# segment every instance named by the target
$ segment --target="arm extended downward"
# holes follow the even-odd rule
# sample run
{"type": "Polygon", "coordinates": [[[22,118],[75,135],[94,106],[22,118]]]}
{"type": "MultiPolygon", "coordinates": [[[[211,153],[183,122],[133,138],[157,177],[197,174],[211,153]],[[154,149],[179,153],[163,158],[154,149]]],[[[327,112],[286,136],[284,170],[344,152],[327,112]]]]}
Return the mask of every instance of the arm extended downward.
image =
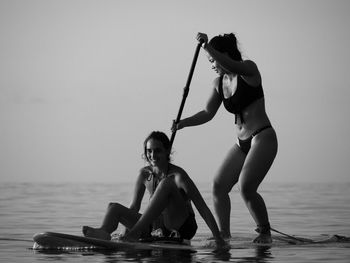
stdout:
{"type": "Polygon", "coordinates": [[[220,106],[222,101],[216,89],[219,78],[217,78],[214,82],[214,87],[210,96],[204,108],[204,109],[193,115],[187,118],[181,120],[178,125],[178,129],[180,129],[186,127],[195,126],[203,124],[211,120],[215,115],[217,111],[220,106]]]}

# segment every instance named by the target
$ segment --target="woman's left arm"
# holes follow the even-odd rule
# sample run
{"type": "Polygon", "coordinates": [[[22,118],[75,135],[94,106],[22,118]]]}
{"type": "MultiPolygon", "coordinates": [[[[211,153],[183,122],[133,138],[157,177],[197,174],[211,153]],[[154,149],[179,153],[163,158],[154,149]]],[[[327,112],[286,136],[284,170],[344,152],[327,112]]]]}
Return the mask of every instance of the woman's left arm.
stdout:
{"type": "Polygon", "coordinates": [[[209,44],[209,43],[205,45],[205,49],[212,58],[225,69],[229,72],[248,77],[252,77],[259,76],[260,74],[256,65],[253,61],[250,60],[238,61],[232,59],[226,54],[220,52],[216,50],[209,44]]]}

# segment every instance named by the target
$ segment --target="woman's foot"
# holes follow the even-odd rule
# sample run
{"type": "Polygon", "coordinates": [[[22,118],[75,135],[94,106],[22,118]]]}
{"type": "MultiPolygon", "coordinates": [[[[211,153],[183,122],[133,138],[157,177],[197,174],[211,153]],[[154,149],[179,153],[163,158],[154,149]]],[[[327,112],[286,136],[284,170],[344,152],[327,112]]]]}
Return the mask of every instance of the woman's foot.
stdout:
{"type": "Polygon", "coordinates": [[[253,241],[253,243],[260,244],[268,244],[272,243],[272,239],[271,234],[259,234],[253,241]]]}
{"type": "Polygon", "coordinates": [[[111,235],[105,231],[99,228],[94,228],[87,226],[83,226],[82,231],[85,237],[89,237],[106,240],[111,240],[111,235]]]}
{"type": "Polygon", "coordinates": [[[267,244],[272,243],[272,240],[270,228],[270,224],[265,224],[267,225],[258,225],[258,227],[255,231],[260,234],[253,240],[253,243],[262,244],[267,244]]]}
{"type": "MultiPolygon", "coordinates": [[[[230,233],[226,234],[224,232],[220,231],[220,235],[222,239],[229,242],[232,237],[230,233]]],[[[208,238],[206,239],[208,240],[213,240],[217,239],[213,236],[212,236],[208,238]]]]}

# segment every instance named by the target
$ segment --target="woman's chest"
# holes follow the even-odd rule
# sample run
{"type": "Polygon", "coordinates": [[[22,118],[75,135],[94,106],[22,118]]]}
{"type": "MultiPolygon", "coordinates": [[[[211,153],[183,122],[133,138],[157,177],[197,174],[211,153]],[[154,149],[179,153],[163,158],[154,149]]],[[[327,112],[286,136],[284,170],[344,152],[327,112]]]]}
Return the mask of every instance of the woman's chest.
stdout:
{"type": "Polygon", "coordinates": [[[237,76],[233,77],[232,77],[225,75],[224,76],[222,80],[222,90],[224,98],[224,99],[228,99],[233,96],[236,92],[237,91],[238,83],[237,76]]]}

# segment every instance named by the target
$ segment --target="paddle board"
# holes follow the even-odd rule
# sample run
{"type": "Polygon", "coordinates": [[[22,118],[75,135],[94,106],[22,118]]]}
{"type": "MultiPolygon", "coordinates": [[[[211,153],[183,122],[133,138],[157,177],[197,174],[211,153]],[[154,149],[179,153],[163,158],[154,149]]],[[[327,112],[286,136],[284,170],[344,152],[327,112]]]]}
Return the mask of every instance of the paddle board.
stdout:
{"type": "Polygon", "coordinates": [[[155,238],[140,240],[140,242],[128,242],[117,240],[105,240],[81,236],[67,234],[54,232],[46,232],[42,233],[34,234],[33,239],[35,242],[32,249],[39,250],[45,250],[49,249],[53,250],[76,249],[101,249],[116,250],[139,249],[149,250],[158,249],[162,249],[185,250],[192,251],[196,250],[190,245],[180,239],[172,238],[155,238]]]}
{"type": "MultiPolygon", "coordinates": [[[[33,239],[35,242],[33,246],[33,250],[102,250],[100,249],[109,250],[154,250],[158,249],[179,250],[197,252],[202,249],[212,249],[216,247],[214,240],[202,239],[198,240],[194,239],[192,245],[185,243],[180,239],[172,238],[155,238],[141,240],[138,242],[128,242],[117,240],[111,240],[111,241],[68,234],[53,232],[43,232],[34,235],[33,239]]],[[[277,236],[273,235],[273,242],[270,244],[257,244],[252,242],[252,237],[240,236],[227,240],[231,248],[243,248],[266,247],[282,247],[300,245],[312,245],[316,246],[321,245],[326,245],[348,243],[350,242],[350,238],[348,237],[337,235],[329,236],[317,239],[291,238],[284,236],[277,236]]]]}

